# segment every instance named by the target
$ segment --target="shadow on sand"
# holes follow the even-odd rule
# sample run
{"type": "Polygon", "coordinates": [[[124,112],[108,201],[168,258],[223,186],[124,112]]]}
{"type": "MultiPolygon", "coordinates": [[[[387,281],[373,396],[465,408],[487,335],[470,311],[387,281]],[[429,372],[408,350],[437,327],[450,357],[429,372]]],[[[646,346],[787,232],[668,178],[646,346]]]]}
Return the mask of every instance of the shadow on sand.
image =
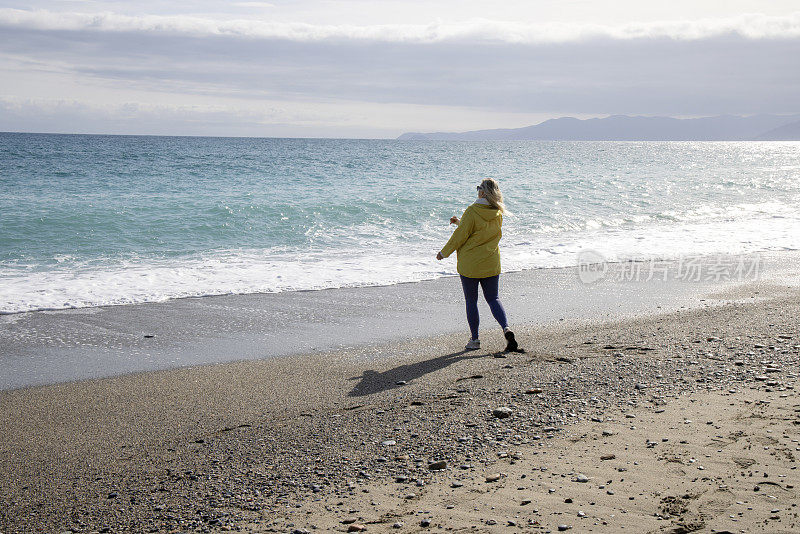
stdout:
{"type": "Polygon", "coordinates": [[[412,364],[402,365],[383,372],[365,370],[361,377],[353,377],[348,380],[360,380],[348,395],[350,397],[360,397],[402,386],[397,383],[403,381],[407,382],[444,368],[452,364],[465,359],[486,358],[486,353],[475,354],[474,351],[463,350],[458,352],[419,362],[412,364]]]}

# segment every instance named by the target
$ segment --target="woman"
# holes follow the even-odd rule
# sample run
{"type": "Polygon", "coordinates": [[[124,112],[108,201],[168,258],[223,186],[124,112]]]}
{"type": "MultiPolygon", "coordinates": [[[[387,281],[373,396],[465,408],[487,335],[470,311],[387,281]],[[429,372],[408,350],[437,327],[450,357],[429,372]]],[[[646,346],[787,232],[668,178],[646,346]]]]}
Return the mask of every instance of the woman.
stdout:
{"type": "Polygon", "coordinates": [[[499,248],[503,215],[505,208],[498,183],[492,179],[484,179],[477,188],[478,200],[466,209],[460,220],[455,216],[450,219],[451,224],[457,224],[456,229],[444,247],[436,256],[438,261],[451,255],[453,251],[457,251],[457,270],[460,276],[466,303],[466,314],[472,337],[465,348],[471,350],[480,348],[479,334],[478,285],[482,287],[484,296],[495,318],[503,330],[507,343],[506,351],[516,351],[518,346],[513,332],[509,329],[504,309],[498,297],[499,289],[499,277],[501,270],[499,248]]]}

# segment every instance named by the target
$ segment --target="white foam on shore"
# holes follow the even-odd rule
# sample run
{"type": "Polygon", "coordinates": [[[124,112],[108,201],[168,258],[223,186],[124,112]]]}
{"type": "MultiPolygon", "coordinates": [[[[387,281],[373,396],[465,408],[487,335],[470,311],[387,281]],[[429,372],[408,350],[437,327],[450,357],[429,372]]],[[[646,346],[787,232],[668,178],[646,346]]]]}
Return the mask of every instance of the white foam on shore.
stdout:
{"type": "MultiPolygon", "coordinates": [[[[175,259],[140,258],[88,265],[66,259],[49,270],[38,271],[12,266],[0,266],[0,313],[9,314],[41,310],[52,310],[163,301],[176,298],[216,295],[315,290],[332,288],[387,285],[433,279],[456,274],[454,257],[439,263],[434,258],[439,242],[426,241],[368,249],[347,249],[310,252],[279,250],[228,250],[175,259]]],[[[508,221],[502,248],[504,271],[575,266],[582,251],[593,250],[609,261],[648,258],[668,259],[691,255],[750,254],[765,251],[800,250],[800,217],[764,216],[763,211],[758,217],[706,222],[701,220],[639,227],[602,228],[576,233],[528,233],[515,229],[512,220],[508,221]]],[[[442,238],[446,240],[447,230],[442,229],[442,238]]]]}

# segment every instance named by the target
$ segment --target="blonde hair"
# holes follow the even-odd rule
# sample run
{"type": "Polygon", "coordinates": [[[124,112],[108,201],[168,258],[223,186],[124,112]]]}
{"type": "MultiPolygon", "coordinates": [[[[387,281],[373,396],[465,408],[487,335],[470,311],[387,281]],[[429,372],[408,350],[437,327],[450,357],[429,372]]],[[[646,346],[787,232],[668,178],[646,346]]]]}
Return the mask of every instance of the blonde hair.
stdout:
{"type": "Polygon", "coordinates": [[[507,212],[499,186],[498,182],[491,178],[487,178],[482,181],[480,185],[480,189],[483,193],[485,198],[491,207],[498,209],[502,214],[507,212]]]}

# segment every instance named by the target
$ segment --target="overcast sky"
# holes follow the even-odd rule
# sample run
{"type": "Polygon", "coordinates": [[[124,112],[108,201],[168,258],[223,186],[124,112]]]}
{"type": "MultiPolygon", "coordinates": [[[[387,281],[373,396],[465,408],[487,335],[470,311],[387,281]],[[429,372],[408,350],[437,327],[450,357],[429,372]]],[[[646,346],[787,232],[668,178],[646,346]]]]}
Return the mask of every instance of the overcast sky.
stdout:
{"type": "Polygon", "coordinates": [[[719,1],[575,0],[544,1],[412,0],[182,1],[0,0],[0,131],[215,135],[359,137],[394,137],[405,131],[445,131],[524,126],[561,116],[587,117],[620,114],[687,116],[800,112],[800,0],[719,1]]]}

